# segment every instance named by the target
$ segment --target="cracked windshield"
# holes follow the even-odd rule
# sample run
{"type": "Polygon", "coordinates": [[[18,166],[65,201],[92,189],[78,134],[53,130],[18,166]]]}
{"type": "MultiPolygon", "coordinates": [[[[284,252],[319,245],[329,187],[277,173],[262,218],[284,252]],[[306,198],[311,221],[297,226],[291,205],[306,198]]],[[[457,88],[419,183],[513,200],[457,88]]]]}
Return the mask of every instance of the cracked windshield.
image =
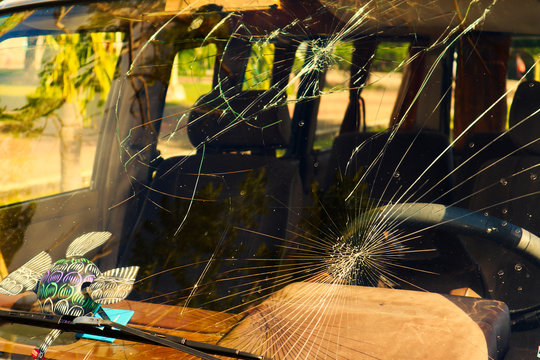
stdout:
{"type": "Polygon", "coordinates": [[[540,2],[526,0],[518,7],[508,0],[438,0],[429,2],[357,0],[263,0],[49,1],[5,0],[0,2],[0,297],[0,359],[277,359],[535,359],[540,345],[540,143],[540,2]]]}

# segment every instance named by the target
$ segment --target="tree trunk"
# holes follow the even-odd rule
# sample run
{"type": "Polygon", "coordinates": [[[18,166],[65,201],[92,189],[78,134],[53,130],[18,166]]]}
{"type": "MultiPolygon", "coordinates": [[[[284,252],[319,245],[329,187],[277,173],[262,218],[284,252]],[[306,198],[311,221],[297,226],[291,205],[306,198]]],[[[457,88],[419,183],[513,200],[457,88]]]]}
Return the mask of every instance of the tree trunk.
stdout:
{"type": "Polygon", "coordinates": [[[66,102],[60,110],[61,124],[62,124],[59,132],[60,140],[61,173],[60,190],[62,192],[78,189],[82,187],[81,164],[80,160],[82,143],[82,131],[83,127],[81,114],[76,103],[77,102],[66,102]]]}

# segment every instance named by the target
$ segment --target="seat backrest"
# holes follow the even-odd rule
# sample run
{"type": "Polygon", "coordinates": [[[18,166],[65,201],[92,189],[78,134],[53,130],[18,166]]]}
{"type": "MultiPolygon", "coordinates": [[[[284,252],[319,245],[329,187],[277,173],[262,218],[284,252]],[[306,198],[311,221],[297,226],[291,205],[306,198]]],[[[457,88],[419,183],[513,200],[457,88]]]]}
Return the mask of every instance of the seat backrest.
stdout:
{"type": "Polygon", "coordinates": [[[200,97],[192,109],[189,120],[188,135],[191,143],[201,149],[201,144],[205,145],[206,149],[211,149],[215,152],[240,151],[275,148],[281,148],[288,144],[291,132],[291,121],[289,112],[285,102],[285,94],[276,89],[243,91],[235,95],[223,94],[217,89],[200,97]]]}
{"type": "Polygon", "coordinates": [[[540,142],[535,142],[539,133],[534,119],[538,119],[538,114],[528,117],[538,111],[540,92],[539,83],[534,81],[524,81],[518,87],[514,96],[509,115],[509,130],[503,133],[493,132],[472,133],[468,136],[464,150],[455,174],[456,184],[461,184],[456,190],[456,199],[466,198],[457,205],[468,207],[469,200],[465,197],[473,191],[474,178],[479,168],[489,163],[510,155],[515,156],[525,156],[540,153],[540,142]]]}
{"type": "Polygon", "coordinates": [[[485,163],[491,160],[501,158],[512,152],[515,148],[509,136],[505,133],[493,132],[477,132],[467,136],[464,149],[456,157],[456,168],[453,176],[455,180],[454,197],[456,201],[455,205],[461,207],[467,207],[470,200],[469,196],[473,190],[474,178],[479,169],[485,163]]]}
{"type": "Polygon", "coordinates": [[[189,140],[199,149],[196,155],[166,159],[158,167],[126,253],[126,261],[141,264],[146,276],[159,273],[146,282],[147,297],[153,297],[158,302],[183,300],[191,291],[196,295],[190,302],[191,307],[219,298],[224,299],[204,307],[223,310],[249,302],[250,297],[259,297],[270,290],[273,277],[267,275],[280,257],[280,250],[291,235],[290,229],[297,223],[296,211],[302,204],[302,192],[297,162],[276,158],[274,154],[263,154],[262,149],[286,147],[290,131],[290,117],[284,102],[279,103],[277,92],[248,91],[239,93],[226,99],[213,92],[202,96],[193,107],[188,128],[189,140]],[[155,258],[147,259],[150,252],[155,258]],[[184,289],[182,293],[172,291],[184,289]]]}
{"type": "Polygon", "coordinates": [[[353,177],[359,172],[366,175],[364,182],[368,185],[369,197],[383,202],[396,201],[421,201],[425,202],[436,201],[442,203],[450,202],[451,177],[444,179],[450,172],[452,168],[452,153],[448,149],[449,141],[447,137],[439,133],[428,131],[420,132],[397,132],[389,142],[390,133],[346,133],[339,136],[334,141],[330,162],[333,166],[328,173],[326,187],[333,183],[338,179],[345,176],[353,177]]]}
{"type": "Polygon", "coordinates": [[[533,193],[539,186],[535,174],[540,174],[540,170],[533,167],[540,163],[540,128],[540,82],[527,81],[520,84],[515,94],[509,116],[509,125],[510,129],[505,136],[499,138],[486,148],[485,152],[492,155],[475,170],[472,177],[474,181],[473,193],[478,193],[470,198],[468,207],[474,210],[485,208],[492,209],[493,215],[507,219],[536,233],[540,233],[540,226],[536,226],[527,220],[528,216],[523,215],[536,213],[537,206],[532,208],[522,207],[533,196],[509,202],[505,201],[516,196],[533,193]],[[516,213],[509,213],[509,207],[515,207],[516,213]],[[531,167],[530,171],[520,172],[531,167]],[[496,206],[500,201],[505,203],[496,206]],[[493,186],[494,182],[499,184],[493,186]]]}
{"type": "MultiPolygon", "coordinates": [[[[468,204],[468,209],[481,211],[520,226],[537,235],[540,233],[540,173],[540,142],[540,118],[540,82],[526,81],[519,85],[510,111],[508,137],[512,146],[508,153],[487,161],[480,167],[476,169],[476,174],[473,178],[473,187],[468,204]]],[[[536,298],[528,293],[537,294],[537,283],[540,276],[540,268],[537,264],[494,243],[472,239],[465,243],[482,268],[490,291],[495,298],[503,300],[512,308],[531,306],[527,299],[536,298]]]]}

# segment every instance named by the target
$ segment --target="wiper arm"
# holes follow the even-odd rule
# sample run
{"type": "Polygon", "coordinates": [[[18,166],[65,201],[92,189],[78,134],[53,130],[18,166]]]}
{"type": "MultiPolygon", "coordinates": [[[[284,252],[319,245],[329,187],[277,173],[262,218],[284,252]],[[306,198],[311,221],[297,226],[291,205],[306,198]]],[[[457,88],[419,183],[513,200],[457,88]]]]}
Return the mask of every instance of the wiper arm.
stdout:
{"type": "Polygon", "coordinates": [[[158,345],[169,347],[206,360],[221,360],[211,355],[217,355],[246,360],[272,360],[265,357],[217,345],[209,344],[167,334],[127,326],[108,320],[101,319],[96,317],[47,314],[13,310],[0,310],[0,319],[13,323],[36,326],[61,330],[65,332],[69,332],[82,333],[158,345]]]}

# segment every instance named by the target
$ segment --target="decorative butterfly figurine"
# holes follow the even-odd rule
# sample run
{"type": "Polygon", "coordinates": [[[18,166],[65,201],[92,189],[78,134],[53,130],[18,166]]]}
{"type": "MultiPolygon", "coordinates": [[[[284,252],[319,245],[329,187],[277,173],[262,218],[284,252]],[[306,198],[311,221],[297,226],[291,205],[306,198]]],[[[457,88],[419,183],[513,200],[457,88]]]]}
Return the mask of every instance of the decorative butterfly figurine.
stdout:
{"type": "MultiPolygon", "coordinates": [[[[112,304],[124,300],[131,292],[139,267],[135,266],[112,269],[102,273],[93,262],[83,257],[88,252],[100,246],[110,238],[111,232],[89,232],[75,239],[69,246],[66,252],[66,259],[60,260],[53,264],[50,255],[44,251],[38,254],[5,278],[0,283],[0,294],[16,295],[26,291],[32,291],[36,292],[40,310],[45,313],[53,313],[59,315],[86,316],[92,316],[101,311],[100,306],[106,304],[112,304]]],[[[37,359],[42,359],[46,351],[53,341],[61,334],[61,330],[54,329],[47,336],[39,348],[34,350],[33,357],[37,359]]]]}

